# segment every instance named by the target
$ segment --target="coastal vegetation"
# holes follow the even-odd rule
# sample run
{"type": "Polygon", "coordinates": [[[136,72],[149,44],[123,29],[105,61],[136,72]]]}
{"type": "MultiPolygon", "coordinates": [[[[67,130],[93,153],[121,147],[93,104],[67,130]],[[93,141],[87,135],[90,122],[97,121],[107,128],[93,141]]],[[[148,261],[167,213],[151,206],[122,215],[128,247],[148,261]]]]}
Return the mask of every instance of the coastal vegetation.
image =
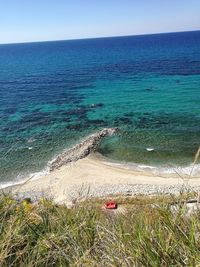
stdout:
{"type": "Polygon", "coordinates": [[[200,211],[189,213],[186,204],[189,199],[194,198],[194,194],[187,192],[182,193],[178,196],[169,196],[159,195],[152,197],[147,196],[127,197],[120,196],[109,198],[118,202],[118,209],[114,211],[109,211],[103,208],[104,204],[108,199],[89,199],[83,202],[76,202],[70,209],[64,205],[56,205],[52,200],[43,198],[39,199],[37,203],[32,203],[27,199],[22,200],[17,199],[10,195],[2,193],[0,199],[0,266],[27,266],[29,267],[36,266],[131,266],[199,266],[200,262],[200,211]]]}

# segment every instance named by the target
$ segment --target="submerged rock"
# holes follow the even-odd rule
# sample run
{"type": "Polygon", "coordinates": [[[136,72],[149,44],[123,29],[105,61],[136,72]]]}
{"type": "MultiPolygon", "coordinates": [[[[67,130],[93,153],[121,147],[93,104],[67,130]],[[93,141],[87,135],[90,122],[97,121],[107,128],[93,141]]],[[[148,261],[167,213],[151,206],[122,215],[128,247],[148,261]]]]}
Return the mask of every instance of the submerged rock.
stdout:
{"type": "Polygon", "coordinates": [[[76,125],[72,124],[74,125],[68,125],[66,128],[70,130],[74,130],[77,131],[81,130],[82,126],[81,124],[74,124],[76,125]]]}
{"type": "Polygon", "coordinates": [[[94,119],[86,121],[91,124],[102,125],[106,125],[106,122],[104,120],[98,119],[94,119]]]}
{"type": "Polygon", "coordinates": [[[131,118],[130,120],[128,117],[121,117],[116,119],[115,120],[115,124],[121,123],[128,124],[132,124],[131,118]]]}

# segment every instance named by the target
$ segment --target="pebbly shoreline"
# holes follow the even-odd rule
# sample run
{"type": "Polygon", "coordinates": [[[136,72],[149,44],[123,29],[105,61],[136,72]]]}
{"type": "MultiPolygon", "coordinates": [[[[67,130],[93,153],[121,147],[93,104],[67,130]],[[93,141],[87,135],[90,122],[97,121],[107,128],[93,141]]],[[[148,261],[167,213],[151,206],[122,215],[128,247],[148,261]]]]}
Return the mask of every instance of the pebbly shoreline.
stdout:
{"type": "MultiPolygon", "coordinates": [[[[200,192],[200,186],[191,186],[186,184],[166,185],[137,184],[125,184],[111,185],[107,184],[103,185],[85,184],[73,186],[67,189],[68,193],[67,202],[65,198],[57,204],[67,203],[71,203],[75,200],[80,201],[93,198],[111,197],[116,196],[131,197],[145,195],[145,196],[160,195],[177,195],[181,192],[192,192],[196,193],[200,192]]],[[[55,197],[51,194],[51,190],[47,191],[30,190],[22,191],[24,190],[16,192],[14,196],[18,199],[29,198],[34,202],[38,202],[41,197],[46,197],[52,199],[55,197]]]]}

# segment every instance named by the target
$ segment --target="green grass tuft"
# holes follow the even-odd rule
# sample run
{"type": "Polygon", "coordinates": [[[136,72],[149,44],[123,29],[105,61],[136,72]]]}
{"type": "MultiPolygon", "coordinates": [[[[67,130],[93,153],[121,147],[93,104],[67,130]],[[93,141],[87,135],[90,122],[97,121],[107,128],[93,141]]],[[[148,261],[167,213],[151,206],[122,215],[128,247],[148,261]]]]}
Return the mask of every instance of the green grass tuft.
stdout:
{"type": "Polygon", "coordinates": [[[54,204],[51,200],[43,199],[37,204],[26,203],[28,202],[17,203],[10,195],[2,195],[0,198],[0,266],[25,266],[29,267],[54,266],[151,266],[198,266],[200,263],[200,213],[198,212],[186,217],[185,208],[182,200],[186,201],[188,193],[180,197],[176,198],[178,208],[176,212],[171,209],[170,201],[176,201],[168,197],[161,196],[151,198],[142,196],[128,199],[122,198],[118,198],[119,208],[123,207],[126,212],[116,214],[103,211],[102,208],[104,201],[99,199],[78,204],[71,209],[54,204]]]}

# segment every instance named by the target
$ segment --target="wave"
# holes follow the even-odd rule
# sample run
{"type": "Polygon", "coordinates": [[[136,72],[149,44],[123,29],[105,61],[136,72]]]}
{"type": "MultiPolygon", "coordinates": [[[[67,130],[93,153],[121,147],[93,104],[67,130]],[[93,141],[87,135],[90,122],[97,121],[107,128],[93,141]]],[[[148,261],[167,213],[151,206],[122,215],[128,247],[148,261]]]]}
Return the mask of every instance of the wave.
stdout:
{"type": "Polygon", "coordinates": [[[199,175],[200,178],[200,164],[195,164],[197,165],[191,164],[187,166],[172,165],[170,166],[156,166],[140,164],[133,163],[131,162],[125,163],[113,161],[106,158],[103,159],[109,164],[111,164],[114,166],[123,167],[121,168],[131,169],[139,171],[144,171],[144,170],[155,175],[172,174],[179,174],[181,177],[181,174],[193,177],[199,175]]]}
{"type": "Polygon", "coordinates": [[[29,174],[28,177],[24,178],[20,178],[20,177],[19,175],[15,181],[4,182],[0,183],[0,189],[2,189],[14,186],[22,185],[30,180],[36,180],[40,178],[49,173],[49,171],[47,167],[46,166],[43,170],[38,172],[32,173],[29,174]]]}
{"type": "Polygon", "coordinates": [[[181,166],[175,165],[177,166],[161,167],[155,166],[141,165],[137,165],[142,169],[150,169],[156,174],[160,174],[158,173],[165,174],[178,174],[176,173],[182,174],[189,175],[193,176],[198,174],[199,172],[200,174],[200,164],[193,166],[193,164],[186,166],[181,166]]]}

